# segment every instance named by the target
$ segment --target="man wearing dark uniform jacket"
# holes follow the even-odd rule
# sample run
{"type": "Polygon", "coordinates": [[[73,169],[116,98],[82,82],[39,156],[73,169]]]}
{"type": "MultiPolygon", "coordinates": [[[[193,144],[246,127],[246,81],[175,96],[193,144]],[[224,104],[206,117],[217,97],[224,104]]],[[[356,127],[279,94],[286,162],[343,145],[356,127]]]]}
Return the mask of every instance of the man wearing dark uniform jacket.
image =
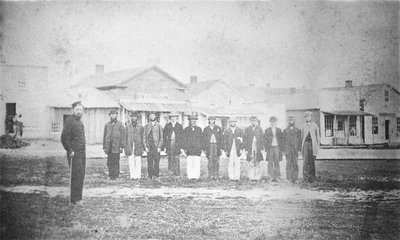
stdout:
{"type": "Polygon", "coordinates": [[[164,147],[168,156],[168,171],[176,176],[180,176],[180,154],[182,150],[183,138],[183,128],[181,124],[177,122],[178,116],[177,112],[169,114],[170,122],[165,125],[163,133],[164,141],[164,147]]]}
{"type": "Polygon", "coordinates": [[[70,202],[74,204],[78,203],[82,203],[82,195],[84,180],[85,173],[86,155],[86,148],[85,133],[84,126],[81,119],[83,112],[83,107],[82,103],[78,101],[72,104],[73,114],[66,119],[61,136],[61,141],[64,148],[67,152],[67,158],[70,170],[70,202]]]}
{"type": "Polygon", "coordinates": [[[103,145],[103,149],[107,157],[107,165],[110,179],[113,180],[119,177],[120,169],[120,153],[122,153],[124,142],[125,132],[125,128],[122,122],[118,121],[117,117],[118,113],[117,109],[113,109],[109,111],[110,121],[106,123],[104,128],[103,145]]]}
{"type": "Polygon", "coordinates": [[[214,179],[219,177],[219,158],[221,154],[222,146],[222,136],[223,132],[221,127],[215,125],[216,118],[213,115],[208,118],[209,125],[203,129],[203,148],[205,152],[208,159],[208,167],[209,177],[214,179]]]}
{"type": "Polygon", "coordinates": [[[298,153],[301,149],[301,133],[300,129],[295,126],[295,121],[292,117],[289,121],[289,125],[283,132],[283,151],[286,157],[286,169],[287,179],[293,183],[297,180],[298,176],[298,153]]]}

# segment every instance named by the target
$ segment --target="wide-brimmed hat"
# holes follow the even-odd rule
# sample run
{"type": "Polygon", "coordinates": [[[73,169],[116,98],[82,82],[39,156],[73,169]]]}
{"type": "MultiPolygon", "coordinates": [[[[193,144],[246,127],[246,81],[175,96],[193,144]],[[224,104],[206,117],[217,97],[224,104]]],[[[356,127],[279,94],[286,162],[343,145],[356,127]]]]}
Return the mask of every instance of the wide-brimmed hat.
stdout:
{"type": "Polygon", "coordinates": [[[250,121],[258,120],[257,116],[251,116],[250,119],[250,121]]]}
{"type": "Polygon", "coordinates": [[[238,122],[238,120],[236,118],[232,117],[233,118],[229,118],[228,122],[238,122]]]}
{"type": "Polygon", "coordinates": [[[179,114],[175,112],[171,112],[173,113],[168,114],[168,117],[178,117],[179,115],[179,114]]]}
{"type": "Polygon", "coordinates": [[[308,111],[307,110],[304,114],[304,117],[311,116],[312,116],[312,112],[308,111]]]}

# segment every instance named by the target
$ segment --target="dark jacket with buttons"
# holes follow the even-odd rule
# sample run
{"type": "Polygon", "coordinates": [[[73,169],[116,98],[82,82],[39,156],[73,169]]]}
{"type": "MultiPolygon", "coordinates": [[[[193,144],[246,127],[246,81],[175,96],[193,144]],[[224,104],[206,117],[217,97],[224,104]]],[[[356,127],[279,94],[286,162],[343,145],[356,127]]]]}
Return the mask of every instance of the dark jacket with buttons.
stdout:
{"type": "Polygon", "coordinates": [[[76,152],[80,150],[85,150],[86,141],[85,138],[85,131],[84,126],[81,120],[77,117],[73,115],[67,118],[64,124],[63,130],[61,136],[61,141],[64,148],[67,152],[71,152],[72,151],[76,152]]]}
{"type": "Polygon", "coordinates": [[[239,139],[237,138],[243,138],[243,132],[240,128],[236,127],[233,133],[231,127],[229,127],[224,131],[223,136],[223,142],[224,150],[229,158],[231,151],[233,143],[235,143],[236,150],[237,156],[240,156],[240,152],[243,148],[243,142],[239,139]]]}
{"type": "Polygon", "coordinates": [[[250,161],[251,159],[251,154],[253,142],[253,139],[255,136],[256,140],[256,146],[257,150],[256,157],[255,161],[262,161],[263,157],[261,151],[265,146],[264,141],[264,133],[261,127],[259,126],[255,126],[254,131],[252,126],[250,126],[245,129],[244,138],[244,142],[245,148],[247,152],[247,160],[250,161]]]}
{"type": "Polygon", "coordinates": [[[217,156],[219,156],[221,155],[222,143],[222,135],[223,133],[222,128],[216,125],[215,124],[212,130],[210,126],[205,127],[203,131],[203,149],[208,157],[210,157],[210,142],[212,134],[214,134],[216,140],[217,150],[217,156]]]}
{"type": "Polygon", "coordinates": [[[283,131],[283,147],[282,152],[283,150],[286,154],[290,149],[294,149],[297,152],[301,150],[301,130],[293,125],[292,130],[290,126],[283,131]]]}
{"type": "Polygon", "coordinates": [[[128,123],[125,130],[125,140],[124,147],[125,155],[127,156],[131,156],[133,152],[134,156],[141,156],[143,153],[144,149],[143,144],[143,140],[144,128],[141,124],[137,123],[134,126],[132,123],[128,123]]]}
{"type": "Polygon", "coordinates": [[[193,156],[199,156],[201,155],[202,147],[202,141],[203,137],[201,128],[197,126],[191,127],[193,126],[189,126],[185,128],[184,133],[184,142],[183,146],[185,151],[188,156],[192,155],[193,156]]]}
{"type": "Polygon", "coordinates": [[[119,121],[115,119],[115,120],[107,122],[105,125],[104,129],[103,144],[103,149],[107,151],[107,152],[116,153],[120,153],[120,149],[124,147],[125,133],[125,128],[122,122],[119,121]]]}
{"type": "Polygon", "coordinates": [[[167,154],[180,154],[180,149],[182,148],[183,140],[183,133],[184,133],[182,125],[177,122],[176,122],[174,127],[171,123],[167,123],[164,128],[163,134],[164,140],[164,147],[162,147],[166,149],[167,154]],[[174,149],[171,149],[171,139],[173,131],[175,134],[175,142],[174,149]]]}

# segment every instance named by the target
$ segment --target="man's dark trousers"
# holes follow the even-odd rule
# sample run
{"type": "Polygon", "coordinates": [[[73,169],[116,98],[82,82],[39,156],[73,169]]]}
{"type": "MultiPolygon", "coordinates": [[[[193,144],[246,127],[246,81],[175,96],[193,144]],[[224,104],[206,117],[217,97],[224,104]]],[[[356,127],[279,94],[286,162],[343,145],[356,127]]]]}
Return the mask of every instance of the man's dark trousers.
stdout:
{"type": "Polygon", "coordinates": [[[70,158],[72,157],[67,156],[67,158],[71,173],[70,181],[71,189],[70,202],[74,203],[81,200],[82,198],[82,194],[84,182],[85,173],[86,155],[86,151],[84,147],[83,149],[79,150],[76,151],[74,157],[70,158]],[[72,164],[71,162],[72,159],[72,164]]]}
{"type": "Polygon", "coordinates": [[[287,179],[291,181],[296,181],[298,177],[298,153],[294,146],[289,146],[287,150],[286,151],[286,167],[287,179]]]}
{"type": "Polygon", "coordinates": [[[315,180],[315,157],[313,154],[313,146],[312,141],[306,141],[304,142],[303,153],[303,162],[304,160],[303,167],[303,179],[308,182],[314,182],[315,180]]]}
{"type": "Polygon", "coordinates": [[[148,166],[148,172],[149,178],[150,178],[154,177],[152,176],[159,177],[159,169],[160,153],[156,150],[158,150],[156,146],[154,141],[153,136],[152,129],[149,134],[148,140],[149,146],[149,150],[147,158],[148,166]]]}
{"type": "Polygon", "coordinates": [[[109,172],[109,177],[112,179],[118,178],[119,177],[120,167],[120,153],[112,153],[111,148],[107,155],[107,165],[109,172]]]}

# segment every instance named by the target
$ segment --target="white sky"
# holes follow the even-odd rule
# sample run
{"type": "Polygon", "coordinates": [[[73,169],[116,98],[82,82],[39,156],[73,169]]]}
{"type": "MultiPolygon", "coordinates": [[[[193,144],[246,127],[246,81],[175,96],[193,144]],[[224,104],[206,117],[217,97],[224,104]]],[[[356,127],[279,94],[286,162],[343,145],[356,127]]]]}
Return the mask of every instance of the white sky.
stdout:
{"type": "Polygon", "coordinates": [[[2,3],[1,7],[3,19],[2,29],[3,35],[2,54],[6,64],[17,64],[63,66],[68,62],[73,74],[73,82],[94,73],[94,64],[100,63],[105,65],[106,71],[110,71],[156,64],[182,81],[188,83],[190,75],[197,75],[200,81],[205,80],[220,79],[236,84],[246,85],[252,82],[263,87],[268,81],[274,87],[312,87],[343,86],[345,80],[352,79],[355,86],[362,83],[387,82],[399,88],[399,2],[291,2],[287,1],[257,2],[119,2],[12,2],[2,3]]]}

